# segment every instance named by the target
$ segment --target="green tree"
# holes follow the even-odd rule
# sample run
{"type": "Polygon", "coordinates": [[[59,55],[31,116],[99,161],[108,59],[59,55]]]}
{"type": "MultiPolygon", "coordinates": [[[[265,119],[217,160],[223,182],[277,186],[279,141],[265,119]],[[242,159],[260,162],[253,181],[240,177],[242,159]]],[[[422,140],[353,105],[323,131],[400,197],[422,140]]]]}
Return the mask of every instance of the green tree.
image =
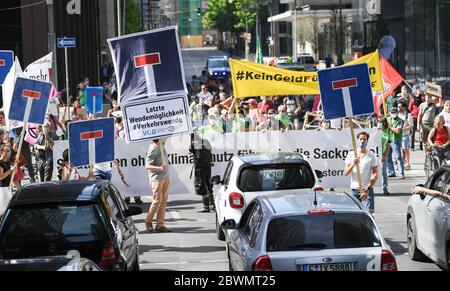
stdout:
{"type": "Polygon", "coordinates": [[[206,28],[211,29],[217,29],[220,33],[226,31],[234,31],[234,26],[237,20],[236,16],[233,13],[234,9],[234,5],[228,2],[230,0],[209,0],[207,10],[203,17],[203,24],[206,28]]]}
{"type": "Polygon", "coordinates": [[[238,19],[234,26],[236,29],[245,30],[247,25],[249,31],[255,26],[256,20],[256,13],[258,8],[261,1],[255,0],[234,0],[235,9],[234,13],[238,19]]]}
{"type": "Polygon", "coordinates": [[[125,18],[126,16],[125,27],[125,32],[123,33],[128,34],[133,33],[141,31],[141,17],[140,6],[137,4],[132,0],[126,0],[126,12],[125,18]]]}

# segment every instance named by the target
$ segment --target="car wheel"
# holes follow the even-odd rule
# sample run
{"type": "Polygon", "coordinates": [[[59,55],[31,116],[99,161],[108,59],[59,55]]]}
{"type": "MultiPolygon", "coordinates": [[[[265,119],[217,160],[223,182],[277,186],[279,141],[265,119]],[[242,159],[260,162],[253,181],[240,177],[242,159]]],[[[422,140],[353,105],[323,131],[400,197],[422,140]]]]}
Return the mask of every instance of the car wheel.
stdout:
{"type": "Polygon", "coordinates": [[[225,235],[224,233],[220,228],[218,220],[218,216],[216,212],[215,218],[216,216],[216,233],[217,239],[221,241],[225,241],[225,235]]]}
{"type": "Polygon", "coordinates": [[[410,217],[407,223],[407,235],[408,251],[410,259],[416,261],[424,261],[427,257],[418,249],[417,244],[415,226],[414,218],[410,217]]]}

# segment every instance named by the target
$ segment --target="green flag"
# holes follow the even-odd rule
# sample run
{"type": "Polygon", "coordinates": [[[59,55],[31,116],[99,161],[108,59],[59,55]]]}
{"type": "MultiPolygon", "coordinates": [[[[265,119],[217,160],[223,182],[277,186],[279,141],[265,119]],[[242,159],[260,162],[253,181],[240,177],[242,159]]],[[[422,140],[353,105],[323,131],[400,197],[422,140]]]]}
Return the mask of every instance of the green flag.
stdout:
{"type": "Polygon", "coordinates": [[[257,36],[256,51],[256,57],[255,62],[259,64],[263,64],[263,56],[262,51],[261,40],[259,36],[257,36]]]}

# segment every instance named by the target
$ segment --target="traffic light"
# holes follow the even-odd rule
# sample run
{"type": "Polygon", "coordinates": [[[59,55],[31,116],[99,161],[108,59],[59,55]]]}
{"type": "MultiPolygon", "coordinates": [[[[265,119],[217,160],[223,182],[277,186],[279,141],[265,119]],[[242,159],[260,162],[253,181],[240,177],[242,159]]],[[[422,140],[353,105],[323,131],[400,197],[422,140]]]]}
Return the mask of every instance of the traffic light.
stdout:
{"type": "Polygon", "coordinates": [[[202,14],[201,8],[198,8],[197,11],[197,15],[200,17],[202,14]]]}

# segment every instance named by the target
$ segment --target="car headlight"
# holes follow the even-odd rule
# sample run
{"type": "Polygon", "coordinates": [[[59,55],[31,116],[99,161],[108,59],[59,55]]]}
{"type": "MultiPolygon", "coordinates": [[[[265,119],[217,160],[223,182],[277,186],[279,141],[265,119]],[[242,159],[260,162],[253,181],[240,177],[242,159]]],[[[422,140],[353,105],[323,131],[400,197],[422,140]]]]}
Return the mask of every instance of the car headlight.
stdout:
{"type": "Polygon", "coordinates": [[[215,71],[214,76],[218,76],[218,73],[216,72],[215,71]]]}

